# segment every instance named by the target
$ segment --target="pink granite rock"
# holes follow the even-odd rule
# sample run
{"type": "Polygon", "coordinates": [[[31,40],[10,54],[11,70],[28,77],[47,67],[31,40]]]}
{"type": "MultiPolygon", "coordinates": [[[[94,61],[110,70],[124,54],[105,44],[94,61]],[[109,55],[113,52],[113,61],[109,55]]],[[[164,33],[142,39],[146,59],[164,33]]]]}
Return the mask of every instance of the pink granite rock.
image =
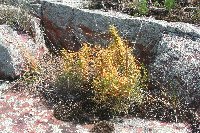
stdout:
{"type": "MultiPolygon", "coordinates": [[[[47,49],[45,45],[42,41],[36,40],[34,41],[32,37],[26,34],[22,33],[21,33],[18,31],[13,30],[12,28],[7,25],[0,25],[0,77],[1,79],[10,78],[15,78],[20,75],[22,74],[22,72],[26,71],[27,67],[27,63],[33,62],[33,60],[37,61],[38,60],[47,52],[47,49]]],[[[38,39],[37,37],[34,39],[38,39]]]]}

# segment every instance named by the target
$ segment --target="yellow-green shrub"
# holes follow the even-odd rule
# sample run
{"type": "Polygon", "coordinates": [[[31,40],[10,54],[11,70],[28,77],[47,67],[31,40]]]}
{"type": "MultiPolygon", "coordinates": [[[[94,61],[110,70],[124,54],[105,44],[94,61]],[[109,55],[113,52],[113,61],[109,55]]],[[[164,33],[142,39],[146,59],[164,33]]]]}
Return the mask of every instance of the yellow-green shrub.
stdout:
{"type": "Polygon", "coordinates": [[[125,41],[121,39],[115,27],[111,25],[109,31],[112,37],[112,42],[105,48],[98,46],[94,46],[92,47],[88,44],[83,44],[83,47],[77,52],[72,52],[63,50],[62,53],[65,60],[65,74],[71,73],[75,75],[79,75],[83,82],[86,83],[91,84],[91,90],[95,92],[94,101],[111,109],[116,112],[126,112],[131,101],[141,103],[142,99],[141,87],[145,87],[144,85],[144,81],[146,73],[140,64],[132,54],[132,50],[128,46],[125,41]],[[143,77],[141,71],[143,71],[143,77]]]}

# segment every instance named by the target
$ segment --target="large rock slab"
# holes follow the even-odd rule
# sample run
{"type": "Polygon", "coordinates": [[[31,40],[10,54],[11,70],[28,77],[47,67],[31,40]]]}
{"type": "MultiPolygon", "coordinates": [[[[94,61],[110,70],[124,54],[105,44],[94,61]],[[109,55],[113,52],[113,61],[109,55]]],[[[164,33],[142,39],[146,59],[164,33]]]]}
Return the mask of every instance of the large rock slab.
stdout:
{"type": "Polygon", "coordinates": [[[200,102],[200,69],[200,39],[196,40],[190,37],[182,36],[178,36],[174,34],[170,33],[166,34],[163,34],[163,36],[159,44],[158,43],[157,54],[155,60],[150,64],[150,68],[149,68],[151,76],[150,76],[152,80],[156,81],[159,83],[160,87],[170,88],[170,92],[171,94],[175,93],[175,89],[176,90],[178,95],[188,103],[190,103],[190,101],[198,101],[200,102]]]}
{"type": "Polygon", "coordinates": [[[45,43],[43,31],[42,31],[40,23],[41,23],[40,19],[36,17],[34,17],[30,14],[29,13],[28,9],[25,8],[7,5],[1,5],[0,3],[0,24],[5,24],[5,23],[10,25],[16,28],[18,28],[18,30],[22,30],[27,32],[32,35],[33,38],[36,44],[37,43],[41,44],[45,43]]]}
{"type": "Polygon", "coordinates": [[[33,61],[38,61],[47,50],[47,49],[44,44],[36,44],[30,36],[26,34],[23,34],[17,31],[13,30],[10,26],[6,25],[0,25],[0,78],[2,79],[11,78],[15,78],[22,74],[23,72],[27,70],[27,63],[33,63],[33,61]]]}
{"type": "Polygon", "coordinates": [[[41,23],[40,19],[29,14],[27,10],[20,7],[11,6],[7,5],[0,5],[0,23],[4,25],[0,25],[0,77],[1,79],[8,78],[15,78],[22,74],[22,73],[26,68],[25,69],[27,62],[28,59],[31,63],[31,59],[36,61],[40,58],[48,51],[45,45],[44,34],[41,28],[40,23],[41,23]],[[10,25],[10,26],[3,24],[6,23],[10,25]]]}
{"type": "Polygon", "coordinates": [[[83,42],[88,42],[92,44],[98,44],[107,45],[111,38],[107,32],[109,25],[115,25],[119,30],[121,35],[125,38],[130,40],[130,44],[134,44],[136,49],[135,52],[136,56],[148,66],[150,80],[156,83],[161,88],[165,88],[169,90],[169,92],[176,92],[179,97],[184,99],[183,101],[190,103],[194,100],[199,97],[200,88],[199,83],[200,85],[200,64],[199,60],[200,50],[200,28],[190,24],[180,22],[172,23],[156,20],[152,18],[134,18],[130,16],[115,12],[105,12],[94,10],[81,9],[67,5],[63,3],[43,1],[41,4],[41,14],[37,15],[40,16],[44,25],[45,33],[54,45],[63,48],[78,50],[83,42]]]}

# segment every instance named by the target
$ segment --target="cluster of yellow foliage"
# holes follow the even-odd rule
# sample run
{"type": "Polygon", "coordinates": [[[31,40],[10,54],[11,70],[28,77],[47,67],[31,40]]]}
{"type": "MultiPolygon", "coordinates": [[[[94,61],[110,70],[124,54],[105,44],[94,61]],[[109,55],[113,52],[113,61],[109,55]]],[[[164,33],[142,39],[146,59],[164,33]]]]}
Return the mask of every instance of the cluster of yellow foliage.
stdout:
{"type": "Polygon", "coordinates": [[[128,105],[130,101],[141,102],[142,98],[142,94],[140,90],[142,86],[144,80],[144,76],[146,76],[146,72],[136,59],[132,54],[132,50],[126,45],[125,41],[121,39],[115,27],[111,25],[109,31],[112,37],[113,41],[105,48],[98,46],[90,46],[87,44],[83,44],[83,47],[77,52],[66,52],[66,50],[63,50],[62,53],[65,60],[65,72],[74,74],[79,75],[83,82],[87,82],[92,85],[92,88],[95,93],[95,97],[94,100],[99,103],[103,103],[105,106],[109,106],[115,110],[120,111],[127,109],[125,105],[128,105]],[[141,75],[141,71],[143,71],[144,75],[141,75]]]}

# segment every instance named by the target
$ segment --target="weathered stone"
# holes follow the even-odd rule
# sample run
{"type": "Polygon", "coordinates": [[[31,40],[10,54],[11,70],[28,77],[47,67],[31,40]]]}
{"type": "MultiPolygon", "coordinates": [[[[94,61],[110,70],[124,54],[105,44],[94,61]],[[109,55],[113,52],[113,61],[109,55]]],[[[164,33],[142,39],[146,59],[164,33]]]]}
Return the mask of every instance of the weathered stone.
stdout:
{"type": "Polygon", "coordinates": [[[157,82],[162,86],[159,86],[170,89],[169,93],[173,94],[176,90],[178,95],[188,102],[193,101],[198,99],[200,95],[200,65],[200,39],[196,40],[187,36],[177,36],[174,34],[170,33],[168,34],[163,34],[163,37],[158,46],[157,50],[157,54],[155,59],[151,65],[150,64],[150,69],[151,79],[157,82]]]}
{"type": "Polygon", "coordinates": [[[196,12],[200,9],[197,7],[184,7],[183,10],[185,12],[196,12]]]}
{"type": "Polygon", "coordinates": [[[21,72],[25,70],[24,69],[26,61],[25,56],[33,56],[33,59],[37,60],[38,59],[42,57],[44,53],[48,51],[45,45],[44,35],[40,25],[41,22],[39,18],[33,17],[32,15],[28,14],[28,11],[24,9],[18,7],[6,5],[0,5],[0,10],[1,14],[0,16],[1,24],[6,23],[11,24],[12,28],[7,25],[0,25],[0,57],[0,78],[14,78],[21,74],[21,72]],[[25,34],[25,31],[29,33],[31,36],[25,34]]]}
{"type": "Polygon", "coordinates": [[[36,44],[31,37],[26,34],[23,34],[17,31],[15,31],[10,27],[6,25],[0,25],[0,72],[0,78],[2,79],[11,78],[15,78],[20,75],[25,71],[27,70],[27,63],[35,63],[32,61],[38,61],[47,50],[47,49],[43,43],[40,43],[36,44]]]}
{"type": "Polygon", "coordinates": [[[153,15],[160,15],[165,16],[170,12],[165,8],[161,8],[153,7],[149,7],[149,11],[150,13],[148,14],[153,15]]]}
{"type": "Polygon", "coordinates": [[[45,43],[44,37],[43,35],[43,31],[41,29],[40,24],[41,22],[39,18],[35,17],[34,17],[28,13],[28,11],[21,8],[16,7],[14,6],[4,5],[0,5],[0,13],[1,11],[0,18],[0,24],[2,24],[6,23],[11,25],[19,29],[30,33],[34,39],[35,43],[45,43]]]}
{"type": "Polygon", "coordinates": [[[2,93],[7,90],[9,89],[9,84],[10,86],[9,81],[0,80],[0,98],[2,98],[2,93]]]}

